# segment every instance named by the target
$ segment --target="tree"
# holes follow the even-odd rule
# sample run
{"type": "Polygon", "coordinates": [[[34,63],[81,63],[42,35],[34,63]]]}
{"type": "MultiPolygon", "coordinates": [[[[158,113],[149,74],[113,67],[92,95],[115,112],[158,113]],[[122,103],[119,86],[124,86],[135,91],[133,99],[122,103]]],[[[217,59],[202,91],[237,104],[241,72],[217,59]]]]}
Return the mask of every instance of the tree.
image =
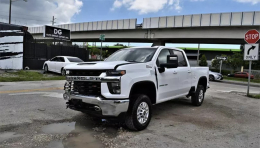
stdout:
{"type": "Polygon", "coordinates": [[[96,48],[97,47],[93,47],[89,49],[89,53],[92,55],[99,55],[100,53],[100,49],[96,48]]]}
{"type": "Polygon", "coordinates": [[[219,60],[215,58],[216,59],[213,59],[212,63],[212,67],[213,67],[218,70],[219,70],[220,64],[220,60],[219,60]]]}
{"type": "Polygon", "coordinates": [[[232,53],[234,54],[230,56],[229,55],[226,61],[223,63],[226,63],[227,66],[231,68],[232,68],[233,72],[234,71],[238,68],[244,65],[245,65],[245,63],[243,59],[243,54],[239,52],[234,52],[236,53],[232,53]]]}
{"type": "Polygon", "coordinates": [[[208,66],[207,59],[205,55],[203,54],[201,58],[200,59],[199,66],[208,66]]]}

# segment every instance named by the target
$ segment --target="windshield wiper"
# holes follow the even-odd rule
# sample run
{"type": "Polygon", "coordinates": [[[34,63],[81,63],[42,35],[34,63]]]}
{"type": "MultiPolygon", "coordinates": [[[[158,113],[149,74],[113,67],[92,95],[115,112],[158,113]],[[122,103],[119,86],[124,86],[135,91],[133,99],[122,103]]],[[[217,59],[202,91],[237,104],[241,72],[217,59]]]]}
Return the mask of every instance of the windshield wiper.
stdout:
{"type": "Polygon", "coordinates": [[[133,60],[124,60],[128,62],[140,63],[142,62],[140,62],[133,60]]]}

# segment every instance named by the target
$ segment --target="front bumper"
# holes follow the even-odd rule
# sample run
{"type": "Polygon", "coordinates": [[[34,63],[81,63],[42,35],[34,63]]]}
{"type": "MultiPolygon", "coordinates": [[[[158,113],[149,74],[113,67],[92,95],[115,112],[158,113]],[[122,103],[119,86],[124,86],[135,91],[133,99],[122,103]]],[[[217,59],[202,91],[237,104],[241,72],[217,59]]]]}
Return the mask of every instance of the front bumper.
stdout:
{"type": "Polygon", "coordinates": [[[63,97],[69,100],[68,104],[67,102],[67,107],[71,109],[88,113],[92,114],[96,114],[100,113],[101,116],[111,116],[116,117],[123,113],[127,112],[129,104],[129,100],[128,99],[122,100],[108,100],[104,98],[95,96],[87,96],[71,94],[65,93],[65,94],[63,95],[67,97],[63,97]],[[73,101],[74,103],[71,102],[73,101]]]}
{"type": "Polygon", "coordinates": [[[223,75],[214,75],[216,81],[217,80],[223,80],[223,75]]]}

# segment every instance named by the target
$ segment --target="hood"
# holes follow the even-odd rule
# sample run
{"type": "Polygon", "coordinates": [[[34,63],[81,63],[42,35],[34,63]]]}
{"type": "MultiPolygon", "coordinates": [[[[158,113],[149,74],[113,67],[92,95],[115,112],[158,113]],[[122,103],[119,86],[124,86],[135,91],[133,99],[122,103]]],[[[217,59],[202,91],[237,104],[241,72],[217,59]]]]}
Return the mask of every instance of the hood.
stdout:
{"type": "Polygon", "coordinates": [[[131,62],[123,61],[113,61],[109,62],[103,61],[97,61],[93,62],[86,62],[74,64],[69,64],[71,65],[65,66],[66,71],[67,70],[71,70],[88,69],[92,69],[90,70],[99,69],[115,69],[116,66],[123,64],[129,63],[131,62]]]}
{"type": "Polygon", "coordinates": [[[220,73],[214,72],[208,72],[211,74],[222,75],[220,73]]]}

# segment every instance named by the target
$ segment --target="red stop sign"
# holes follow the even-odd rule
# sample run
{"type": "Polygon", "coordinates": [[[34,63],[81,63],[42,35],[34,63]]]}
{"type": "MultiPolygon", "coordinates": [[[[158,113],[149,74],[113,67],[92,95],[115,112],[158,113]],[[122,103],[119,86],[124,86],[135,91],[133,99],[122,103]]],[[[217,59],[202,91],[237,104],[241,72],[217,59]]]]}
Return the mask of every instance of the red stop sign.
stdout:
{"type": "Polygon", "coordinates": [[[259,32],[257,30],[253,29],[254,30],[249,30],[245,35],[245,41],[249,44],[255,44],[259,39],[259,32]]]}

